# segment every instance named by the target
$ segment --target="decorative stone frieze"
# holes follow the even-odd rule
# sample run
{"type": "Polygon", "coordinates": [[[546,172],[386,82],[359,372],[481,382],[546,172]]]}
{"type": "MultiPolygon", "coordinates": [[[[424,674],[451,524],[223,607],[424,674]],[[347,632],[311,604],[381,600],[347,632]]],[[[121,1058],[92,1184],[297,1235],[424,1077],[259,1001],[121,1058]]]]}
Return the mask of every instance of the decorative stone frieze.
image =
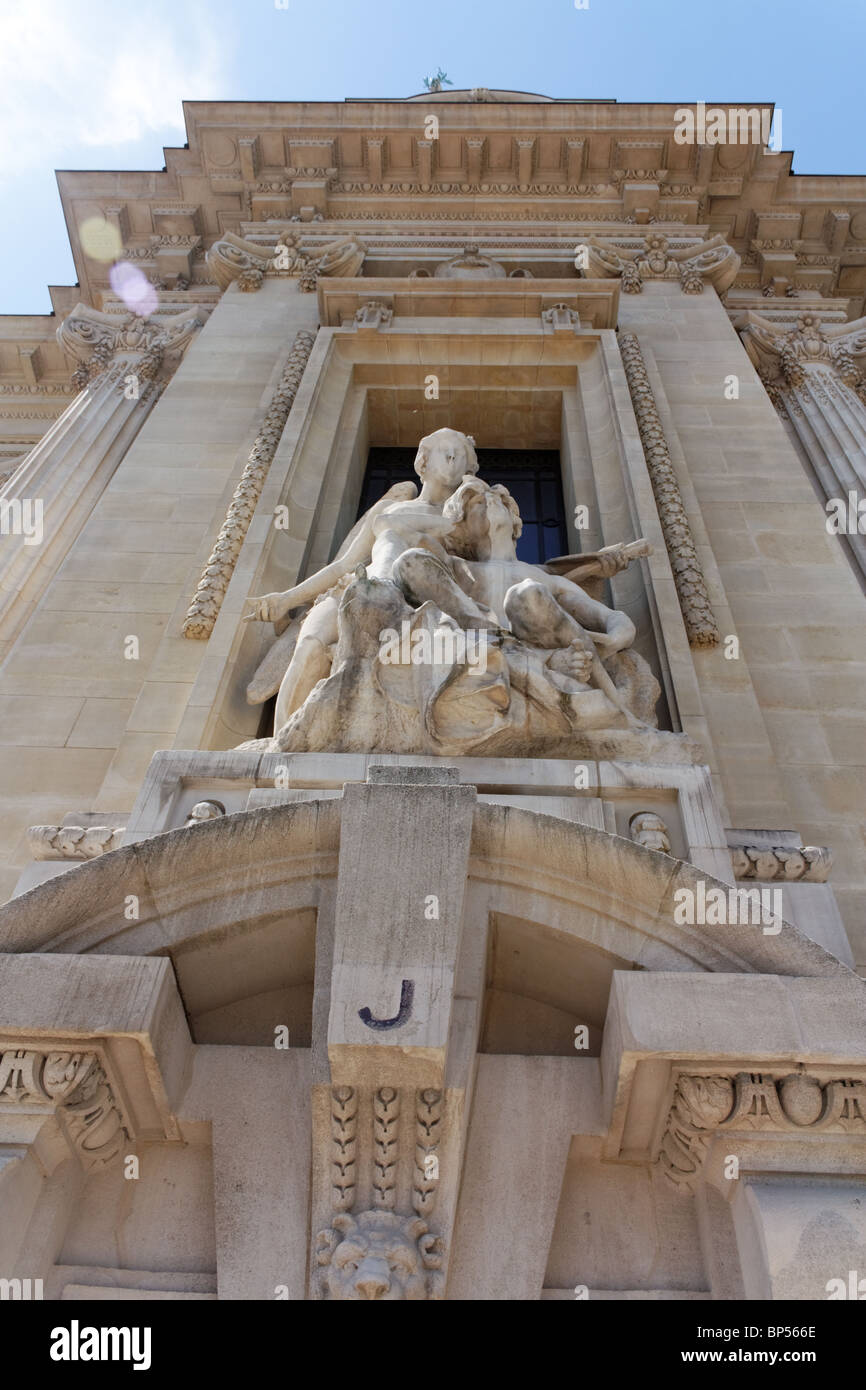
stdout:
{"type": "Polygon", "coordinates": [[[619,334],[620,349],[646,460],[689,642],[696,646],[713,646],[721,642],[720,633],[715,620],[662,426],[637,337],[632,333],[619,334]]]}
{"type": "Polygon", "coordinates": [[[121,846],[126,827],[102,826],[81,827],[72,826],[34,825],[27,829],[27,838],[32,856],[36,861],[69,859],[74,860],[89,860],[121,846]]]}
{"type": "Polygon", "coordinates": [[[735,876],[739,880],[751,879],[768,880],[777,879],[818,883],[827,882],[833,858],[830,848],[809,846],[800,848],[753,846],[732,847],[731,852],[735,876]]]}
{"type": "Polygon", "coordinates": [[[692,1191],[698,1181],[711,1138],[719,1130],[854,1134],[866,1138],[866,1081],[858,1079],[820,1079],[800,1071],[777,1078],[756,1072],[741,1071],[733,1075],[679,1075],[656,1162],[672,1184],[682,1190],[692,1191]]]}
{"type": "Polygon", "coordinates": [[[277,447],[287,420],[315,339],[314,332],[303,330],[297,333],[277,387],[251,451],[224,521],[187,613],[183,628],[184,637],[196,640],[206,640],[212,631],[277,447]]]}
{"type": "Polygon", "coordinates": [[[86,1169],[93,1170],[105,1167],[118,1157],[129,1135],[100,1059],[94,1052],[44,1051],[29,1049],[8,1049],[0,1052],[0,1115],[9,1110],[34,1107],[57,1108],[70,1139],[86,1169]]]}

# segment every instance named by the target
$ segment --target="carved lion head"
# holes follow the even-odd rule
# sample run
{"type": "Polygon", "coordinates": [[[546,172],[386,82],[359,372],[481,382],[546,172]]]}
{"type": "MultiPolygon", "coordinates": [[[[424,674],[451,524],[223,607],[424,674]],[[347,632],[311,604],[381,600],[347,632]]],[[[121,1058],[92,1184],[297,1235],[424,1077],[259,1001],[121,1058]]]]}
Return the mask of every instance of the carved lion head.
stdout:
{"type": "Polygon", "coordinates": [[[429,1233],[422,1218],[400,1216],[390,1212],[371,1210],[356,1216],[346,1213],[335,1215],[331,1229],[319,1233],[316,1244],[316,1256],[320,1271],[320,1283],[324,1296],[334,1300],[378,1299],[384,1301],[441,1299],[441,1273],[443,1255],[441,1238],[429,1233]]]}

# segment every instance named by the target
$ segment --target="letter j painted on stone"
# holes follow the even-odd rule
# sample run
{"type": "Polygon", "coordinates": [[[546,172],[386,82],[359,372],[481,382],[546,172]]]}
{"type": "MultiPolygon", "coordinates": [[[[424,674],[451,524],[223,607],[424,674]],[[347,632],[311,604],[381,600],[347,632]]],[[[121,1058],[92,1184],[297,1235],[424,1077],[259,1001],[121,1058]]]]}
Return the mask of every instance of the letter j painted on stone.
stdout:
{"type": "Polygon", "coordinates": [[[358,1015],[365,1026],[377,1030],[391,1029],[400,1026],[410,1018],[414,996],[414,981],[403,979],[401,983],[400,1005],[397,1014],[391,1018],[381,1019],[374,1017],[369,1008],[365,1006],[358,1011],[358,1015]]]}

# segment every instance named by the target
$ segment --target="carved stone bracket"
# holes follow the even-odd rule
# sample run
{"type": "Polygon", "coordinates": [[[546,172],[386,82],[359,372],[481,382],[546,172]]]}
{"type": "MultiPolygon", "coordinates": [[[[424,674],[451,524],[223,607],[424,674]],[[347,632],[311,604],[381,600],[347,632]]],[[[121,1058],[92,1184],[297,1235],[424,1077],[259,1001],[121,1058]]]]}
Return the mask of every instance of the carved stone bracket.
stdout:
{"type": "Polygon", "coordinates": [[[0,1114],[9,1109],[57,1108],[69,1137],[86,1169],[93,1170],[104,1168],[120,1155],[129,1136],[119,1107],[99,1057],[93,1052],[54,1051],[45,1053],[34,1049],[8,1049],[0,1053],[0,1114]]]}
{"type": "Polygon", "coordinates": [[[827,881],[833,860],[832,851],[826,847],[807,846],[800,848],[753,846],[732,847],[731,852],[735,876],[737,880],[753,879],[764,880],[781,879],[792,882],[799,881],[822,883],[827,881]]]}
{"type": "Polygon", "coordinates": [[[866,1136],[866,1082],[858,1079],[821,1080],[800,1071],[777,1079],[760,1073],[740,1072],[733,1075],[679,1075],[656,1162],[673,1185],[686,1192],[695,1190],[712,1136],[720,1130],[814,1133],[833,1132],[866,1136]]]}
{"type": "Polygon", "coordinates": [[[740,257],[725,241],[721,235],[714,236],[701,245],[671,249],[668,238],[660,233],[650,233],[643,240],[643,246],[637,249],[621,248],[591,235],[581,247],[582,258],[575,261],[592,279],[620,277],[623,293],[640,293],[645,282],[651,280],[679,280],[684,293],[701,293],[707,283],[721,295],[733,284],[740,267],[740,257]]]}
{"type": "Polygon", "coordinates": [[[381,1299],[385,1301],[435,1299],[443,1297],[445,1240],[428,1230],[428,1221],[435,1207],[439,1180],[439,1150],[443,1117],[443,1094],[434,1088],[407,1092],[384,1086],[372,1093],[368,1109],[353,1086],[334,1086],[331,1090],[331,1227],[317,1234],[314,1249],[320,1297],[337,1300],[381,1299]],[[358,1188],[359,1146],[363,1148],[371,1171],[370,1208],[353,1213],[358,1188]],[[400,1211],[400,1195],[409,1184],[412,1212],[400,1211]],[[411,1099],[414,1124],[401,1123],[401,1110],[408,1110],[411,1099]],[[366,1108],[369,1120],[359,1128],[359,1112],[366,1108]]]}
{"type": "Polygon", "coordinates": [[[213,629],[278,444],[284,429],[315,339],[315,332],[303,330],[296,335],[278,386],[271,401],[213,549],[200,579],[183,625],[184,637],[206,641],[213,629]]]}
{"type": "Polygon", "coordinates": [[[715,620],[662,426],[637,337],[632,333],[619,334],[620,348],[632,401],[688,637],[690,644],[697,646],[713,646],[720,642],[720,633],[715,620]]]}
{"type": "Polygon", "coordinates": [[[561,331],[572,333],[580,326],[580,319],[578,311],[564,303],[558,303],[543,310],[541,315],[542,323],[551,328],[554,332],[561,331]]]}
{"type": "Polygon", "coordinates": [[[132,313],[121,319],[80,303],[57,329],[57,341],[79,364],[71,380],[79,390],[104,373],[109,373],[109,379],[120,379],[132,371],[143,385],[135,399],[143,398],[156,389],[155,383],[167,366],[175,364],[195,333],[206,321],[200,305],[160,319],[142,318],[132,313]]]}
{"type": "Polygon", "coordinates": [[[387,327],[392,322],[393,314],[392,308],[380,301],[372,300],[367,302],[358,309],[354,316],[354,323],[359,331],[377,331],[382,327],[387,327]]]}

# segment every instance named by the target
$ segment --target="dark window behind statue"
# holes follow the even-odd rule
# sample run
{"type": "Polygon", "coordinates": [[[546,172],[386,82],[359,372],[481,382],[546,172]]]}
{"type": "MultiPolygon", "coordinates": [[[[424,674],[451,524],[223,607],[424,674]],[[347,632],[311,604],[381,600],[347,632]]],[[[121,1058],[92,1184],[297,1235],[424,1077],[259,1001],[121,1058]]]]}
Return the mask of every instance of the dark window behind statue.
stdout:
{"type": "MultiPolygon", "coordinates": [[[[540,563],[568,552],[568,546],[559,454],[556,450],[520,450],[478,449],[479,477],[491,484],[503,483],[517,502],[523,522],[523,532],[517,543],[517,556],[525,562],[540,563]]],[[[374,447],[369,451],[367,468],[360,499],[358,515],[362,514],[394,483],[407,480],[419,482],[413,468],[416,448],[374,447]]]]}

